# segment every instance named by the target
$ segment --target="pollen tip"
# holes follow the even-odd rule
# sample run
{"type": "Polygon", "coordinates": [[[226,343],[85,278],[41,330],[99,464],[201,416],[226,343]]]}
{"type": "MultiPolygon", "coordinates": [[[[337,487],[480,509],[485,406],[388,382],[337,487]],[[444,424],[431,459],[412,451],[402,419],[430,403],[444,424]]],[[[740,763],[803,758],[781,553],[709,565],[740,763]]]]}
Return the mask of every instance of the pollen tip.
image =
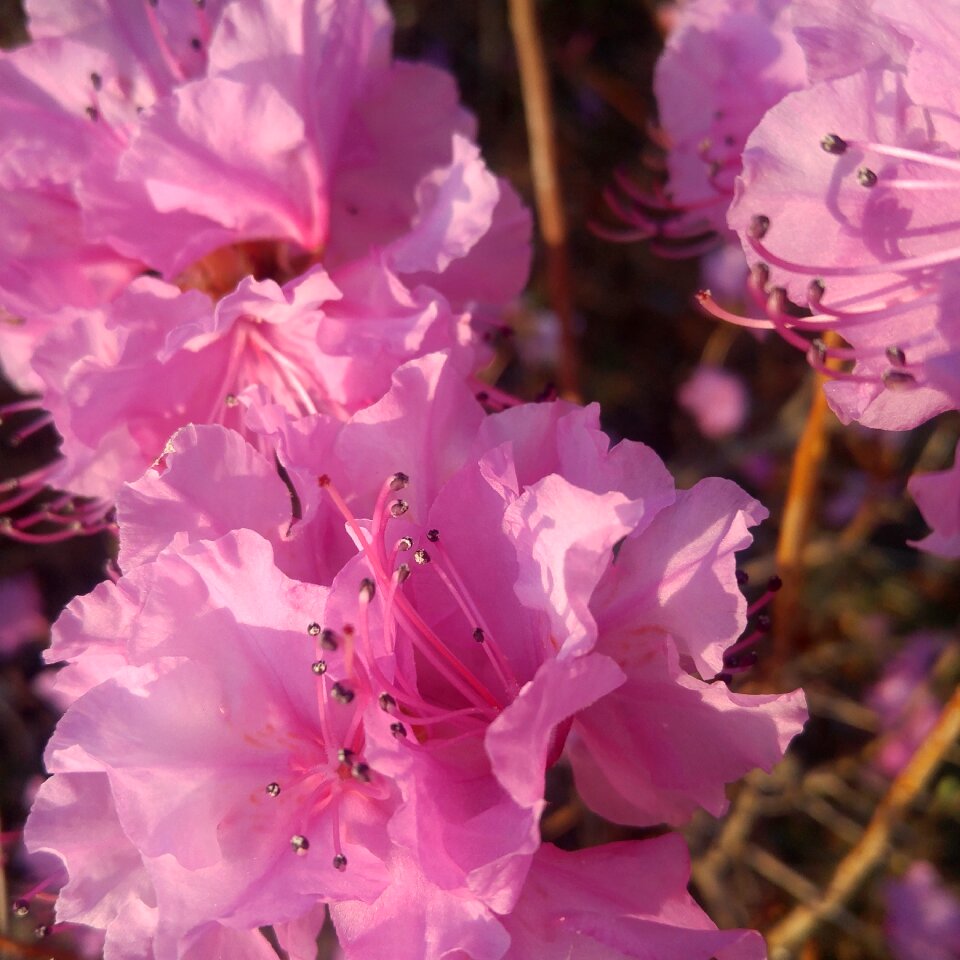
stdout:
{"type": "Polygon", "coordinates": [[[440,538],[439,530],[435,529],[431,529],[427,531],[426,537],[429,542],[434,543],[438,542],[440,538]]]}
{"type": "Polygon", "coordinates": [[[391,478],[389,482],[390,489],[395,492],[404,489],[409,483],[410,479],[408,475],[402,472],[396,472],[391,478]]]}
{"type": "Polygon", "coordinates": [[[753,239],[758,240],[762,239],[768,233],[771,223],[770,218],[762,214],[752,216],[748,228],[748,236],[753,239]]]}
{"type": "Polygon", "coordinates": [[[841,155],[845,153],[848,147],[847,143],[842,138],[835,134],[831,133],[824,136],[820,142],[821,148],[826,152],[832,155],[841,155]]]}
{"type": "Polygon", "coordinates": [[[331,483],[330,477],[326,474],[322,474],[318,476],[317,481],[318,486],[322,488],[327,486],[331,483]]]}
{"type": "Polygon", "coordinates": [[[861,167],[857,172],[857,178],[858,182],[862,187],[869,188],[876,186],[878,179],[877,174],[872,170],[866,167],[861,167]]]}
{"type": "Polygon", "coordinates": [[[296,834],[291,837],[290,842],[293,851],[298,855],[302,856],[306,854],[310,846],[309,840],[303,835],[296,834]]]}
{"type": "Polygon", "coordinates": [[[343,873],[347,866],[347,859],[345,855],[341,854],[338,854],[334,856],[332,863],[335,869],[343,873]]]}

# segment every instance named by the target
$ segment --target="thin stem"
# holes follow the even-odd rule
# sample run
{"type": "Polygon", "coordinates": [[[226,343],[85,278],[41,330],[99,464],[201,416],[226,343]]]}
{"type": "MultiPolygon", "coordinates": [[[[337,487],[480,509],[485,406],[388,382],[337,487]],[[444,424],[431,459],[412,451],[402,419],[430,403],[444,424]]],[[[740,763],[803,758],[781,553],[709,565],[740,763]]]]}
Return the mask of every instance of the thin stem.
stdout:
{"type": "Polygon", "coordinates": [[[545,56],[539,32],[534,0],[508,0],[510,25],[518,62],[530,151],[531,170],[540,231],[546,250],[547,283],[551,304],[560,321],[562,338],[558,377],[561,393],[565,399],[577,401],[580,396],[578,353],[574,328],[574,311],[570,260],[567,242],[567,227],[559,180],[554,121],[545,56]]]}
{"type": "Polygon", "coordinates": [[[880,865],[890,851],[890,837],[892,829],[927,786],[960,735],[960,690],[956,690],[943,710],[935,726],[916,750],[908,764],[896,778],[877,807],[860,841],[839,864],[825,892],[812,904],[800,904],[767,934],[771,960],[789,960],[823,922],[836,916],[874,869],[880,865]]]}
{"type": "MultiPolygon", "coordinates": [[[[801,623],[800,602],[802,587],[802,556],[815,506],[822,468],[827,452],[827,429],[830,413],[823,387],[826,376],[817,372],[814,376],[814,392],[806,422],[793,459],[776,550],[776,565],[784,585],[773,603],[773,652],[766,664],[767,672],[773,676],[790,655],[801,623]]],[[[829,332],[824,336],[828,347],[838,346],[841,342],[835,333],[829,332]]]]}

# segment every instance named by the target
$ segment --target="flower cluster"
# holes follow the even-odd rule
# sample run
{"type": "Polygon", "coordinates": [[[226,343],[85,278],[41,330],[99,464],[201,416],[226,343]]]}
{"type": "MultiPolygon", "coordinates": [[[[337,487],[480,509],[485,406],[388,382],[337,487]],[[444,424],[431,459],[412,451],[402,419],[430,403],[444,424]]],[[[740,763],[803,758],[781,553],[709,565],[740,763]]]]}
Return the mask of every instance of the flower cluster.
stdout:
{"type": "MultiPolygon", "coordinates": [[[[713,315],[756,329],[772,329],[808,354],[812,366],[828,374],[827,397],[840,420],[888,430],[908,430],[944,411],[960,409],[960,327],[954,294],[958,261],[956,199],[960,178],[960,108],[954,92],[958,75],[953,49],[960,38],[960,12],[949,4],[935,10],[921,1],[860,0],[840,6],[812,0],[782,3],[693,1],[681,8],[680,23],[660,67],[658,91],[666,129],[672,132],[671,187],[682,216],[666,220],[667,227],[688,230],[691,221],[722,232],[722,212],[744,247],[750,271],[749,288],[764,316],[746,319],[721,309],[706,290],[699,299],[713,315]],[[725,52],[724,83],[710,82],[708,98],[679,96],[669,80],[678,71],[687,79],[711,67],[703,49],[725,52]]],[[[955,556],[954,516],[958,493],[954,479],[949,495],[936,506],[921,492],[919,501],[935,530],[926,547],[955,556]]],[[[946,476],[915,481],[920,492],[947,484],[946,476]]]]}
{"type": "Polygon", "coordinates": [[[517,402],[476,381],[489,333],[527,273],[529,220],[512,191],[485,168],[449,76],[437,69],[391,59],[391,16],[378,0],[31,0],[32,43],[0,60],[7,73],[0,182],[5,195],[0,301],[17,323],[2,355],[6,374],[39,398],[21,403],[46,408],[63,437],[62,460],[7,489],[12,510],[53,478],[87,499],[69,513],[50,508],[6,525],[8,535],[25,540],[114,524],[119,538],[118,574],[69,606],[55,626],[47,661],[60,666],[47,691],[66,710],[45,753],[49,779],[39,788],[24,835],[31,852],[58,857],[56,921],[100,931],[107,960],[266,960],[278,944],[292,960],[312,960],[328,912],[347,958],[406,960],[614,957],[762,960],[758,933],[718,930],[688,895],[685,845],[673,835],[570,852],[541,842],[547,770],[568,763],[583,801],[606,819],[630,826],[681,825],[698,809],[723,814],[726,783],[776,763],[807,717],[802,693],[738,695],[724,682],[750,660],[745,626],[766,600],[747,606],[735,562],[766,511],[732,482],[712,478],[680,491],[659,458],[642,443],[608,444],[595,406],[517,402]],[[59,233],[47,241],[52,209],[59,233]]]}

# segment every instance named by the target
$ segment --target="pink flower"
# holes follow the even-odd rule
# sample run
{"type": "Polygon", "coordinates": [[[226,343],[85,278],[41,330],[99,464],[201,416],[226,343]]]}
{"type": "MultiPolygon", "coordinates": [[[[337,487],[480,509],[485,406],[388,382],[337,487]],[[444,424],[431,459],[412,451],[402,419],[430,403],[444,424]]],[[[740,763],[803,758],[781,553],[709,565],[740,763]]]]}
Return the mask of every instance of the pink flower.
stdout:
{"type": "Polygon", "coordinates": [[[960,38],[960,22],[954,12],[929,16],[924,5],[876,3],[862,19],[863,42],[894,23],[901,39],[878,63],[792,94],[768,112],[747,143],[743,172],[728,222],[739,233],[752,266],[756,291],[766,303],[768,318],[753,325],[771,326],[810,355],[819,368],[828,357],[853,362],[852,370],[836,373],[825,389],[840,419],[888,429],[909,429],[957,403],[931,371],[957,351],[960,332],[954,311],[957,231],[951,215],[960,167],[948,154],[957,140],[958,115],[951,78],[956,72],[944,57],[944,37],[960,38]],[[835,329],[851,346],[828,349],[815,340],[812,347],[797,331],[821,332],[835,329]],[[813,311],[812,318],[793,317],[786,308],[786,298],[813,311]]]}
{"type": "Polygon", "coordinates": [[[0,651],[0,655],[11,655],[26,642],[44,637],[48,629],[48,623],[42,613],[40,594],[32,575],[21,575],[0,580],[0,651]]]}
{"type": "Polygon", "coordinates": [[[792,90],[801,88],[806,82],[804,55],[791,31],[789,4],[784,0],[691,0],[681,6],[656,68],[654,86],[658,104],[662,144],[667,151],[668,184],[655,196],[646,196],[622,180],[626,205],[611,197],[614,206],[639,235],[654,237],[657,252],[690,255],[716,244],[716,234],[727,235],[726,218],[745,140],[767,109],[792,90]]]}
{"type": "MultiPolygon", "coordinates": [[[[681,957],[691,960],[761,960],[766,956],[760,934],[744,931],[718,931],[686,892],[689,868],[681,839],[668,835],[651,841],[614,843],[569,853],[545,844],[535,855],[522,895],[511,913],[501,919],[501,929],[487,941],[470,943],[470,957],[524,960],[534,957],[552,960],[589,955],[632,958],[666,960],[681,957]]],[[[345,903],[334,908],[333,914],[347,959],[381,955],[377,950],[389,936],[392,956],[428,960],[446,955],[445,944],[430,940],[431,931],[387,901],[388,894],[373,904],[345,903]]],[[[408,884],[416,883],[421,896],[430,897],[432,910],[456,909],[456,904],[415,876],[406,878],[408,884]]]]}
{"type": "Polygon", "coordinates": [[[880,719],[881,747],[874,761],[881,771],[890,777],[897,776],[938,720],[942,706],[928,686],[930,672],[945,644],[946,638],[938,634],[918,633],[907,638],[901,652],[887,664],[880,679],[867,696],[867,705],[877,713],[880,719]]]}
{"type": "Polygon", "coordinates": [[[889,881],[886,888],[887,915],[885,925],[890,947],[896,960],[953,960],[960,952],[960,901],[943,883],[936,869],[929,862],[919,861],[911,866],[901,881],[889,881]]]}
{"type": "Polygon", "coordinates": [[[701,433],[710,438],[721,438],[741,429],[748,413],[749,401],[745,386],[739,377],[720,368],[701,364],[681,387],[677,397],[680,405],[693,417],[701,433]]]}
{"type": "Polygon", "coordinates": [[[379,0],[265,0],[191,5],[180,16],[174,4],[144,4],[117,12],[109,1],[71,2],[57,6],[36,2],[30,10],[36,42],[2,62],[14,79],[6,155],[0,170],[24,207],[18,251],[11,253],[9,295],[0,269],[0,300],[23,321],[6,365],[23,387],[43,392],[65,439],[63,467],[23,482],[35,491],[51,480],[99,500],[100,518],[119,487],[159,456],[170,433],[187,422],[237,422],[226,407],[248,385],[261,384],[294,414],[323,410],[344,417],[381,396],[396,365],[440,347],[461,351],[465,376],[484,360],[483,342],[500,309],[523,286],[529,259],[529,218],[511,189],[487,170],[473,141],[475,122],[459,105],[451,77],[430,66],[396,63],[390,56],[391,17],[379,0]],[[35,273],[40,255],[56,259],[56,283],[40,293],[16,284],[35,273]],[[36,221],[49,219],[49,192],[65,209],[62,245],[40,235],[36,221]],[[109,284],[82,271],[103,260],[110,268],[109,284]],[[162,275],[130,282],[139,271],[162,275]],[[405,107],[421,103],[413,121],[405,107]]]}
{"type": "Polygon", "coordinates": [[[145,862],[160,904],[157,931],[185,943],[208,923],[253,924],[296,920],[317,899],[332,903],[348,942],[361,937],[356,916],[428,930],[434,948],[497,958],[509,942],[504,919],[518,906],[539,848],[545,772],[569,742],[580,789],[601,811],[627,822],[681,822],[699,805],[721,812],[725,782],[776,760],[805,719],[801,694],[748,698],[706,681],[723,669],[723,653],[743,631],[746,603],[736,584],[735,557],[764,511],[731,483],[711,480],[680,494],[657,456],[638,443],[609,447],[593,408],[541,403],[486,416],[448,357],[435,353],[400,367],[386,396],[342,423],[317,414],[292,422],[280,407],[250,408],[262,438],[271,438],[295,499],[269,473],[269,461],[223,427],[188,428],[176,437],[162,463],[120,497],[121,534],[132,531],[124,578],[71,605],[58,626],[50,656],[68,661],[57,682],[75,699],[48,750],[48,764],[60,773],[106,770],[123,830],[145,862]],[[330,864],[343,854],[348,869],[332,878],[330,864]],[[629,759],[613,746],[629,741],[639,746],[629,759]]]}
{"type": "Polygon", "coordinates": [[[952,559],[960,556],[960,455],[955,454],[954,463],[949,470],[913,476],[908,484],[910,494],[916,502],[932,531],[923,540],[912,542],[914,546],[937,555],[952,559]]]}

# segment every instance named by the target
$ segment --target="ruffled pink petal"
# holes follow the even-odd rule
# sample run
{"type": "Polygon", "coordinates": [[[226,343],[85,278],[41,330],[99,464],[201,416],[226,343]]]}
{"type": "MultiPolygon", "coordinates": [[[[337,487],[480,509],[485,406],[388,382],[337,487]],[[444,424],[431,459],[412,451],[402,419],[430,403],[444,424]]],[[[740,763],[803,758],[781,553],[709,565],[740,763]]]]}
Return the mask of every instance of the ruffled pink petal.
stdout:
{"type": "Polygon", "coordinates": [[[617,658],[628,657],[633,634],[661,631],[673,636],[681,653],[692,658],[698,672],[707,679],[722,670],[724,650],[737,640],[746,623],[746,602],[736,581],[736,553],[753,542],[749,529],[767,516],[766,510],[736,485],[723,479],[708,478],[687,491],[678,492],[676,502],[660,511],[644,531],[627,539],[618,551],[616,561],[599,585],[592,607],[603,639],[599,649],[617,658]]]}
{"type": "Polygon", "coordinates": [[[724,786],[758,766],[770,771],[807,718],[803,693],[755,696],[734,694],[722,683],[707,684],[681,671],[675,647],[669,637],[634,636],[630,659],[618,661],[628,680],[616,690],[577,715],[568,749],[580,793],[591,808],[613,821],[641,826],[661,822],[680,825],[700,806],[719,817],[728,807],[724,786]],[[629,760],[623,754],[624,743],[630,743],[629,760]]]}
{"type": "Polygon", "coordinates": [[[672,835],[651,840],[614,843],[568,853],[546,844],[536,855],[523,895],[511,915],[503,920],[512,940],[503,960],[525,960],[533,956],[547,960],[620,960],[625,957],[640,960],[711,960],[764,960],[766,953],[760,934],[743,930],[719,931],[688,894],[689,859],[682,839],[672,835]]]}

